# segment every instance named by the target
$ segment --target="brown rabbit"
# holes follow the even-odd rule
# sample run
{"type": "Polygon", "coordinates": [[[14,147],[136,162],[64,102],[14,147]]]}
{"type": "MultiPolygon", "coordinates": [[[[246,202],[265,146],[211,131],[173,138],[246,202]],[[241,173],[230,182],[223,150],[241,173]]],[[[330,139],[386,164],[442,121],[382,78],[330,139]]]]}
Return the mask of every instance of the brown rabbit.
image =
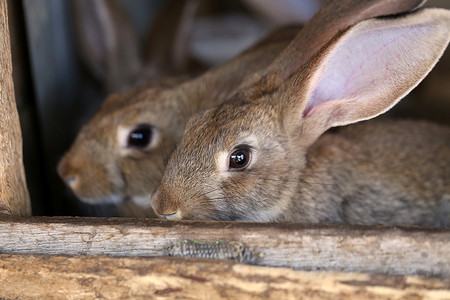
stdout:
{"type": "Polygon", "coordinates": [[[161,183],[151,199],[152,206],[157,214],[168,219],[203,219],[280,222],[315,222],[443,226],[450,226],[450,128],[419,122],[366,122],[322,135],[327,129],[369,119],[387,111],[422,80],[441,56],[450,39],[450,11],[442,9],[428,9],[394,18],[372,19],[363,21],[336,35],[310,60],[278,88],[253,98],[246,93],[237,94],[234,99],[197,115],[188,122],[182,139],[169,161],[161,183]]]}
{"type": "MultiPolygon", "coordinates": [[[[282,51],[298,32],[298,28],[290,27],[277,31],[235,59],[196,78],[182,83],[178,80],[165,80],[148,88],[142,87],[123,93],[114,95],[107,99],[100,111],[81,131],[71,148],[60,161],[58,168],[59,174],[79,198],[88,203],[97,204],[113,203],[117,205],[121,216],[147,216],[152,215],[149,198],[161,179],[168,157],[180,139],[186,122],[192,114],[216,105],[230,97],[239,86],[248,86],[247,81],[259,80],[266,74],[257,72],[263,69],[282,51]]],[[[408,10],[417,6],[421,1],[404,1],[400,4],[389,1],[365,1],[346,1],[348,7],[352,7],[351,13],[341,12],[335,14],[335,9],[327,5],[307,27],[305,41],[315,37],[329,36],[352,23],[367,17],[408,10]],[[319,26],[321,22],[330,21],[327,25],[319,26]]],[[[302,57],[308,53],[301,53],[302,57]]],[[[332,5],[338,5],[332,1],[332,5]]]]}
{"type": "MultiPolygon", "coordinates": [[[[138,37],[138,31],[124,8],[118,0],[71,0],[71,8],[74,31],[78,48],[78,52],[87,69],[100,85],[92,87],[92,94],[109,94],[113,92],[124,91],[148,81],[154,81],[153,85],[157,85],[159,81],[157,78],[186,74],[198,74],[201,68],[191,59],[188,49],[188,44],[190,35],[189,30],[193,23],[199,0],[166,1],[162,7],[154,17],[145,39],[138,37]]],[[[113,205],[89,206],[83,205],[79,207],[84,214],[108,216],[117,214],[113,205]]],[[[95,104],[82,107],[87,112],[80,118],[81,122],[95,104]]],[[[180,78],[177,81],[186,80],[187,76],[180,78]]],[[[137,91],[133,89],[128,94],[132,94],[137,91]]],[[[86,153],[79,153],[78,157],[83,155],[86,153]]],[[[93,174],[88,170],[85,174],[93,174]]],[[[110,102],[117,103],[116,99],[110,102]]],[[[72,174],[77,171],[71,170],[72,174]]]]}
{"type": "Polygon", "coordinates": [[[71,148],[64,156],[58,166],[59,174],[78,197],[87,203],[96,204],[110,203],[119,205],[119,216],[152,216],[149,199],[152,191],[158,184],[163,172],[167,158],[180,138],[187,119],[194,113],[212,106],[227,98],[233,91],[233,87],[239,86],[246,76],[268,65],[271,61],[293,38],[298,31],[297,27],[284,28],[281,34],[275,34],[233,60],[206,73],[198,78],[186,81],[182,78],[153,81],[150,85],[138,87],[109,97],[95,117],[82,129],[71,148]]]}

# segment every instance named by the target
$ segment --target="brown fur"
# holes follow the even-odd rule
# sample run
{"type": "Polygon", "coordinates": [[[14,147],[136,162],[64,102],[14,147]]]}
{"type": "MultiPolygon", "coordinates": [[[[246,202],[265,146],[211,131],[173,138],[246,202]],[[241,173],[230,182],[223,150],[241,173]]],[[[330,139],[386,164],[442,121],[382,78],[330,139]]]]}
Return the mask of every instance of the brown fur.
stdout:
{"type": "Polygon", "coordinates": [[[200,71],[198,67],[193,65],[188,53],[189,35],[186,30],[193,24],[199,0],[167,1],[155,15],[150,28],[147,29],[148,35],[145,39],[145,44],[141,41],[130,17],[121,3],[116,0],[71,0],[70,5],[70,11],[73,15],[72,19],[77,49],[81,59],[85,64],[90,73],[102,84],[104,89],[109,93],[121,91],[140,82],[165,76],[172,76],[200,71]]]}
{"type": "Polygon", "coordinates": [[[215,105],[227,99],[247,77],[268,65],[271,61],[293,38],[299,28],[287,27],[286,30],[279,30],[235,59],[206,73],[200,77],[190,80],[185,78],[162,80],[149,86],[139,87],[126,92],[110,96],[95,117],[82,129],[73,145],[59,163],[58,172],[62,178],[70,180],[76,177],[77,183],[72,188],[76,195],[92,204],[110,202],[119,204],[119,215],[130,216],[152,216],[151,209],[134,205],[130,200],[134,197],[146,197],[150,206],[149,196],[157,186],[165,168],[165,162],[179,140],[187,119],[194,113],[215,105]],[[157,147],[148,151],[131,151],[124,156],[117,142],[117,131],[119,127],[132,127],[141,123],[148,123],[156,127],[161,138],[157,147]]]}
{"type": "Polygon", "coordinates": [[[370,121],[321,135],[328,128],[368,119],[386,111],[422,80],[442,54],[449,41],[450,12],[442,10],[426,10],[397,19],[373,20],[363,22],[336,36],[312,59],[277,90],[255,99],[239,97],[197,115],[189,121],[181,141],[169,161],[161,183],[152,199],[152,205],[158,215],[171,219],[212,219],[217,220],[309,222],[441,226],[450,226],[450,128],[420,122],[402,121],[379,122],[370,121]],[[395,72],[375,89],[368,89],[356,96],[358,103],[352,97],[315,106],[313,111],[305,113],[306,103],[316,87],[329,61],[339,47],[362,32],[380,29],[380,23],[384,29],[390,26],[430,26],[430,33],[415,37],[417,44],[412,46],[416,56],[426,61],[415,60],[411,54],[409,63],[415,67],[414,72],[395,72]],[[252,159],[248,168],[238,171],[227,169],[229,154],[242,143],[252,148],[252,159]],[[422,45],[428,46],[427,57],[419,50],[422,45]]]}
{"type": "Polygon", "coordinates": [[[77,178],[77,184],[73,190],[79,196],[92,203],[103,203],[115,198],[117,203],[124,200],[120,214],[128,216],[141,216],[151,212],[143,208],[144,214],[135,214],[140,210],[131,202],[125,200],[150,194],[157,186],[164,170],[167,158],[180,139],[186,122],[193,114],[218,104],[234,96],[249,99],[257,99],[263,95],[276,91],[287,76],[292,74],[293,68],[284,64],[282,57],[295,57],[299,64],[309,59],[322,45],[322,41],[332,36],[338,31],[365,18],[411,10],[419,4],[422,0],[408,0],[400,3],[386,0],[368,1],[346,0],[348,1],[330,1],[299,34],[296,27],[284,28],[275,32],[237,58],[194,79],[177,86],[136,90],[110,97],[97,115],[81,132],[71,149],[60,162],[58,169],[61,177],[67,180],[77,178]],[[116,140],[117,127],[129,127],[141,122],[150,123],[160,130],[161,143],[152,151],[130,153],[126,157],[121,153],[116,140]],[[273,68],[264,68],[283,51],[273,66],[282,66],[282,73],[275,71],[272,75],[273,68]]]}

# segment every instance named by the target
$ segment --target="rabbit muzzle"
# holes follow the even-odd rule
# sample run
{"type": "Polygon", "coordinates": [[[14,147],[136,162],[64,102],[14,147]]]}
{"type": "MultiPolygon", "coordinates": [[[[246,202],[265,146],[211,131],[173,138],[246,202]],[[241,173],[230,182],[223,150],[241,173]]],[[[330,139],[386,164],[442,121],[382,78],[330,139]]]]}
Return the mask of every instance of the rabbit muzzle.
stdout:
{"type": "Polygon", "coordinates": [[[154,211],[158,217],[166,219],[175,220],[181,220],[181,212],[178,206],[176,201],[170,197],[167,196],[166,193],[162,193],[158,190],[151,196],[151,205],[154,211]]]}

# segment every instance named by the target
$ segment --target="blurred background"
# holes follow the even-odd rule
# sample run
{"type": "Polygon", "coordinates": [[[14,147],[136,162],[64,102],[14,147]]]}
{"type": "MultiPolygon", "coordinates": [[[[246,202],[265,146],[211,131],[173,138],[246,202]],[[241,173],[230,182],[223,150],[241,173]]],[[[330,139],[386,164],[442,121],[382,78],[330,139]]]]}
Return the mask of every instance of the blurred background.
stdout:
{"type": "MultiPolygon", "coordinates": [[[[70,215],[89,216],[95,212],[92,208],[78,201],[57,175],[56,166],[63,153],[68,150],[81,126],[92,117],[108,94],[126,89],[145,80],[167,76],[189,75],[194,76],[213,66],[231,58],[250,46],[274,28],[288,24],[303,24],[315,13],[326,0],[230,0],[226,1],[200,0],[105,0],[116,13],[116,19],[106,20],[100,5],[102,0],[8,0],[9,20],[12,48],[16,100],[21,120],[24,144],[24,162],[34,215],[70,215]],[[124,54],[119,57],[117,64],[127,66],[113,71],[105,58],[108,51],[108,31],[111,26],[118,26],[123,32],[123,38],[118,41],[124,54]],[[147,59],[152,61],[144,71],[138,67],[147,59]]],[[[426,119],[441,123],[450,124],[450,52],[448,48],[443,57],[429,76],[403,101],[388,113],[388,117],[397,117],[426,119]]],[[[450,1],[442,0],[428,1],[427,6],[450,8],[450,1]]]]}

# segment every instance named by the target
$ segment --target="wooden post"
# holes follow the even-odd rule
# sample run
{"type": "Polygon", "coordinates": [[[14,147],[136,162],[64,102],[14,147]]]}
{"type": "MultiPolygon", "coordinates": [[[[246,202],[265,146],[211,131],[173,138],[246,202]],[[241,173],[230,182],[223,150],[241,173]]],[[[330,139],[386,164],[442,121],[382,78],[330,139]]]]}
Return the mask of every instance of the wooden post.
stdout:
{"type": "Polygon", "coordinates": [[[15,99],[12,72],[12,64],[8,21],[7,8],[7,0],[0,0],[0,214],[28,216],[26,215],[31,215],[31,207],[26,182],[23,164],[22,147],[22,138],[18,114],[15,99]]]}

